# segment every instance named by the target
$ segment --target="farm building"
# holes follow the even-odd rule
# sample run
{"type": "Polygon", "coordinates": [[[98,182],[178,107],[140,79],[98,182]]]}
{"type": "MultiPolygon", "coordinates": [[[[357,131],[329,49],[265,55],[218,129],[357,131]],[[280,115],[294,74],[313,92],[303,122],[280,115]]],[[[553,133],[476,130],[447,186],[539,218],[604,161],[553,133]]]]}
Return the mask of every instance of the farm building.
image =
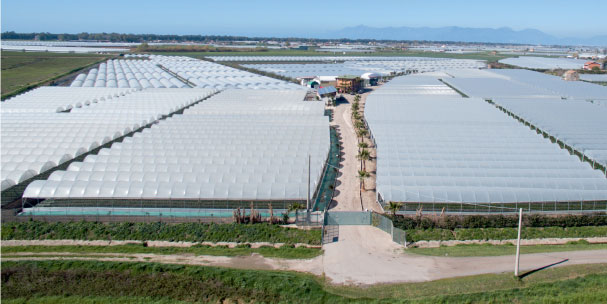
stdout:
{"type": "Polygon", "coordinates": [[[362,79],[358,76],[352,75],[344,75],[346,76],[342,76],[336,77],[337,82],[336,85],[337,90],[342,93],[355,93],[362,89],[363,87],[363,83],[362,79]]]}

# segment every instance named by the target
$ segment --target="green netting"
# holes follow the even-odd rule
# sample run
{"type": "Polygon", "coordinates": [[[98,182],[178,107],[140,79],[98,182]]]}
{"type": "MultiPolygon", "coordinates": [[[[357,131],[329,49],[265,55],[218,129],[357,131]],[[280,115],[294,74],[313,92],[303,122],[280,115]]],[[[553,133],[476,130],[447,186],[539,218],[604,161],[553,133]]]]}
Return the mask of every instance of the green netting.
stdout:
{"type": "Polygon", "coordinates": [[[324,225],[371,225],[371,212],[326,212],[324,220],[324,225]]]}
{"type": "Polygon", "coordinates": [[[332,127],[330,129],[331,145],[327,163],[316,198],[313,205],[313,211],[322,211],[326,210],[332,200],[335,187],[335,182],[337,177],[340,158],[339,156],[340,152],[339,138],[336,129],[332,127]]]}
{"type": "Polygon", "coordinates": [[[386,232],[387,233],[391,234],[392,232],[393,225],[391,220],[384,216],[376,213],[372,213],[372,225],[386,232]]]}
{"type": "Polygon", "coordinates": [[[393,241],[406,247],[406,233],[404,230],[397,228],[393,228],[393,233],[392,237],[393,241]]]}

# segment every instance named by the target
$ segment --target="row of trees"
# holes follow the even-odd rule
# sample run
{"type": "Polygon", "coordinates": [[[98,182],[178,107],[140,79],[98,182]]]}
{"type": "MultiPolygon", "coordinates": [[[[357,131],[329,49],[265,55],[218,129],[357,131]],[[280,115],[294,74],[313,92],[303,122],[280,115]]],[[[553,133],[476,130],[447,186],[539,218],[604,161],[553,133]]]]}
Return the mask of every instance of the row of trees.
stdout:
{"type": "MultiPolygon", "coordinates": [[[[352,120],[359,140],[358,147],[359,148],[357,157],[361,162],[361,170],[358,171],[358,177],[361,183],[361,188],[364,192],[365,188],[364,181],[370,177],[370,173],[366,170],[366,162],[371,160],[372,158],[371,154],[369,150],[370,146],[364,139],[370,134],[365,123],[363,115],[361,113],[361,108],[360,104],[361,96],[357,94],[354,98],[354,101],[351,106],[352,114],[352,120]]],[[[386,209],[391,212],[392,216],[395,217],[397,211],[401,210],[402,204],[395,202],[390,202],[386,207],[386,209]]]]}
{"type": "Polygon", "coordinates": [[[353,124],[356,130],[357,135],[359,139],[357,159],[361,162],[360,170],[358,172],[358,177],[360,180],[361,188],[364,192],[365,189],[365,185],[364,181],[370,177],[370,173],[366,169],[366,162],[371,160],[371,154],[369,150],[368,151],[369,145],[363,139],[369,134],[365,124],[361,110],[360,104],[361,96],[357,94],[354,98],[354,101],[351,106],[352,114],[352,118],[353,124]]]}

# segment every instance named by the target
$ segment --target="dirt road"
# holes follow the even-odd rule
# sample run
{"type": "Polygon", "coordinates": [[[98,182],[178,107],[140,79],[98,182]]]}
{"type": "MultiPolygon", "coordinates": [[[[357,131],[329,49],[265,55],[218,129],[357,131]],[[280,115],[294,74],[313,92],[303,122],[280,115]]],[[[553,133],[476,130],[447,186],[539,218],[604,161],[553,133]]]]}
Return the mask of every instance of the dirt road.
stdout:
{"type": "MultiPolygon", "coordinates": [[[[478,257],[435,257],[405,254],[402,247],[392,242],[388,234],[372,226],[340,226],[339,242],[324,245],[325,254],[316,258],[303,260],[289,259],[267,258],[257,254],[247,256],[233,257],[181,254],[162,255],[158,254],[90,253],[12,253],[2,257],[2,261],[17,260],[85,260],[143,262],[226,267],[244,269],[275,270],[285,270],[312,273],[319,276],[323,274],[333,283],[363,285],[382,283],[413,282],[427,281],[453,277],[492,273],[513,272],[514,260],[513,256],[478,257]]],[[[527,254],[521,256],[521,271],[531,270],[567,259],[570,260],[554,267],[577,264],[607,263],[607,250],[588,250],[551,253],[527,254]]]]}
{"type": "MultiPolygon", "coordinates": [[[[361,203],[360,188],[360,182],[357,171],[361,169],[360,162],[357,158],[358,152],[358,139],[351,118],[351,104],[354,98],[353,95],[344,94],[348,102],[339,104],[335,107],[334,112],[332,125],[334,125],[340,133],[341,144],[343,148],[342,153],[342,161],[340,165],[340,172],[337,179],[336,195],[330,207],[330,211],[362,211],[366,209],[378,212],[382,210],[375,201],[374,182],[369,179],[364,183],[369,190],[363,192],[363,198],[361,203]]],[[[363,105],[370,92],[361,94],[361,100],[360,104],[363,105]]],[[[374,174],[375,166],[368,161],[367,170],[374,174]]]]}

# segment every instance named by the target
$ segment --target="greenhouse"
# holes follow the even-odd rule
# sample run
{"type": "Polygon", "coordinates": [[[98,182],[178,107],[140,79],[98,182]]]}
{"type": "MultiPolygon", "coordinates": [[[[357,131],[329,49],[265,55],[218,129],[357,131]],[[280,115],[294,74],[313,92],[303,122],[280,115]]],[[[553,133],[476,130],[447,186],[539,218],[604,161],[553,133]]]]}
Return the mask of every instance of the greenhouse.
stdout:
{"type": "MultiPolygon", "coordinates": [[[[377,148],[377,187],[378,201],[382,204],[392,201],[405,203],[404,210],[439,210],[455,211],[480,210],[487,211],[487,207],[499,212],[507,208],[514,210],[517,206],[540,211],[561,211],[598,209],[607,211],[607,180],[602,172],[593,168],[557,145],[537,134],[524,125],[481,99],[420,95],[404,95],[396,90],[384,93],[383,86],[367,98],[365,116],[377,148]]],[[[405,81],[406,76],[395,79],[395,83],[405,81]]]]}
{"type": "MultiPolygon", "coordinates": [[[[211,95],[215,91],[202,89],[178,90],[156,92],[137,91],[120,97],[102,100],[84,107],[74,108],[69,112],[50,112],[43,106],[36,112],[36,106],[50,104],[45,94],[38,94],[34,91],[19,96],[25,110],[29,106],[29,111],[2,113],[2,172],[2,202],[7,203],[18,198],[27,184],[35,179],[43,179],[54,170],[65,167],[74,160],[79,159],[155,122],[165,116],[169,115],[211,95]]],[[[81,88],[65,88],[64,93],[70,91],[74,92],[73,96],[79,96],[81,88]]]]}
{"type": "Polygon", "coordinates": [[[519,56],[521,57],[508,58],[499,60],[500,63],[516,66],[524,68],[537,69],[582,69],[586,61],[581,59],[565,58],[552,58],[532,56],[519,56]]]}
{"type": "Polygon", "coordinates": [[[471,69],[467,70],[449,70],[445,72],[451,77],[442,78],[443,81],[467,95],[473,97],[477,97],[485,99],[502,98],[558,98],[573,99],[596,100],[607,100],[607,87],[590,83],[578,81],[566,81],[559,77],[538,72],[520,69],[506,69],[476,70],[471,69]]]}
{"type": "Polygon", "coordinates": [[[216,89],[236,88],[241,89],[301,89],[298,85],[281,80],[255,74],[215,63],[182,56],[167,56],[138,54],[129,57],[142,60],[112,60],[99,64],[98,68],[92,69],[86,74],[79,74],[70,85],[74,87],[97,87],[120,88],[135,88],[139,89],[154,88],[188,88],[192,87],[216,89]]]}
{"type": "Polygon", "coordinates": [[[594,166],[596,161],[603,169],[607,168],[607,107],[580,100],[544,99],[497,99],[493,102],[505,109],[509,113],[516,115],[553,139],[569,146],[581,154],[581,158],[587,160],[594,166]]]}
{"type": "Polygon", "coordinates": [[[84,88],[74,89],[66,87],[48,87],[44,86],[32,90],[14,97],[2,102],[1,113],[38,113],[43,112],[54,113],[70,111],[71,109],[85,107],[89,105],[129,94],[136,91],[136,89],[122,88],[84,88]]]}
{"type": "Polygon", "coordinates": [[[47,180],[30,183],[23,196],[30,202],[46,199],[38,208],[63,207],[127,208],[138,207],[143,209],[166,208],[224,208],[249,207],[252,203],[259,208],[268,208],[268,204],[284,210],[293,202],[306,202],[308,195],[313,198],[323,174],[330,146],[328,117],[324,116],[324,104],[303,101],[306,91],[298,90],[283,91],[227,90],[187,109],[180,115],[174,115],[143,131],[99,151],[98,155],[89,155],[83,161],[72,163],[65,171],[55,171],[47,180]]]}

